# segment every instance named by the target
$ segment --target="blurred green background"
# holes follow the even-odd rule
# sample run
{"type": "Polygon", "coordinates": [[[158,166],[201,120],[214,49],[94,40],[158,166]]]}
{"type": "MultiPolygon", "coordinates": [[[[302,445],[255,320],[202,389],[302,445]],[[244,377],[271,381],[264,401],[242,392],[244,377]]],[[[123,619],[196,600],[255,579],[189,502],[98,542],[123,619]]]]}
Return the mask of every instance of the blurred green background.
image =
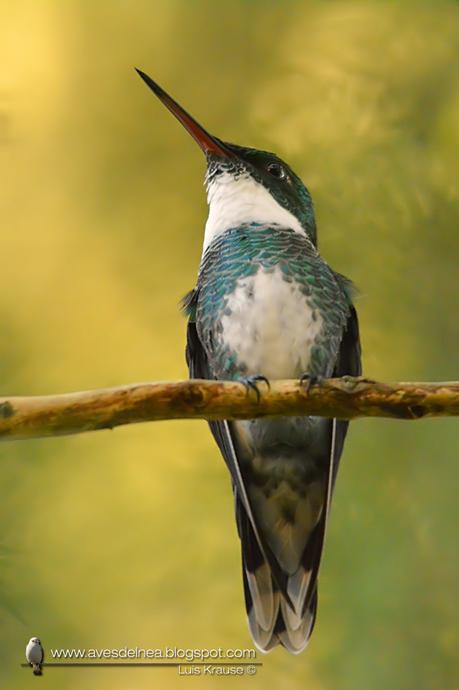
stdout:
{"type": "MultiPolygon", "coordinates": [[[[176,303],[194,283],[199,260],[206,209],[202,179],[205,168],[201,152],[134,73],[134,65],[148,71],[214,133],[229,141],[277,151],[303,177],[315,200],[321,251],[334,268],[350,276],[360,289],[359,307],[366,374],[386,380],[437,380],[457,378],[459,210],[459,4],[451,2],[385,2],[128,1],[2,1],[0,24],[0,153],[1,157],[0,308],[0,394],[39,394],[187,376],[183,357],[185,325],[176,303]]],[[[32,673],[19,667],[28,637],[38,634],[46,648],[116,646],[251,647],[243,603],[239,551],[228,475],[204,422],[164,422],[66,438],[1,444],[0,621],[0,679],[9,690],[36,687],[32,673]]],[[[308,650],[296,658],[279,649],[262,659],[264,666],[256,677],[218,681],[240,687],[321,690],[454,689],[459,687],[458,422],[444,419],[414,423],[365,419],[352,425],[339,478],[321,576],[318,624],[308,650]]],[[[149,688],[155,685],[214,687],[216,679],[178,677],[172,670],[48,669],[41,683],[48,688],[149,688]]]]}

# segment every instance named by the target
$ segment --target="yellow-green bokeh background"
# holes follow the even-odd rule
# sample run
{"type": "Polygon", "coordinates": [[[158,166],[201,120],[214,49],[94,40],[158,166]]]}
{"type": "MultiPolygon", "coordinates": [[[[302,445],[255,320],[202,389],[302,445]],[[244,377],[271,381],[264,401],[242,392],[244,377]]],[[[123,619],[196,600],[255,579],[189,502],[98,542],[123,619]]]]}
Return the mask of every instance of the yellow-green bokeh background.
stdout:
{"type": "MultiPolygon", "coordinates": [[[[366,374],[386,380],[457,379],[459,163],[459,4],[451,2],[150,1],[2,0],[0,27],[0,214],[0,394],[39,394],[186,376],[183,355],[185,324],[177,308],[178,299],[193,285],[199,260],[206,208],[202,179],[204,168],[201,152],[133,72],[134,64],[151,73],[212,131],[230,141],[275,150],[301,174],[316,201],[321,251],[334,268],[352,277],[360,289],[359,307],[366,374]]],[[[0,445],[1,500],[0,565],[0,685],[11,690],[35,687],[36,679],[20,666],[27,638],[38,634],[46,647],[118,647],[123,646],[250,647],[241,588],[239,553],[228,476],[204,422],[165,422],[65,438],[0,445]]],[[[458,428],[453,419],[406,422],[367,420],[353,423],[339,479],[322,570],[318,623],[309,649],[297,658],[278,650],[263,658],[264,666],[256,677],[237,679],[180,678],[171,670],[48,670],[40,683],[48,688],[214,687],[218,683],[239,687],[322,690],[453,690],[459,686],[458,428]]]]}

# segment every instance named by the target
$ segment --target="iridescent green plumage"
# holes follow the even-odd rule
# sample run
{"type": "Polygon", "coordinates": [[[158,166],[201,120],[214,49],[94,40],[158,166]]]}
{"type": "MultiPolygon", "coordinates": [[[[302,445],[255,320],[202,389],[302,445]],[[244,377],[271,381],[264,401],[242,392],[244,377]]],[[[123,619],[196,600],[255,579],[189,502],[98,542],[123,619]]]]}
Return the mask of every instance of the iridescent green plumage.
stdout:
{"type": "MultiPolygon", "coordinates": [[[[323,327],[312,348],[311,367],[308,373],[314,376],[330,375],[338,351],[343,329],[349,316],[350,304],[350,283],[342,276],[333,272],[321,258],[311,241],[306,237],[286,228],[273,227],[254,223],[236,228],[231,228],[217,238],[208,248],[204,255],[198,279],[198,292],[194,304],[194,317],[198,324],[198,332],[204,346],[212,355],[212,372],[218,378],[237,378],[248,374],[246,363],[238,357],[238,353],[230,350],[221,337],[221,317],[229,314],[228,300],[241,279],[256,275],[258,271],[269,273],[279,267],[285,282],[296,284],[309,303],[314,317],[321,316],[323,327]]],[[[307,372],[296,372],[297,376],[307,372]]],[[[303,318],[300,312],[298,318],[303,318]]]]}

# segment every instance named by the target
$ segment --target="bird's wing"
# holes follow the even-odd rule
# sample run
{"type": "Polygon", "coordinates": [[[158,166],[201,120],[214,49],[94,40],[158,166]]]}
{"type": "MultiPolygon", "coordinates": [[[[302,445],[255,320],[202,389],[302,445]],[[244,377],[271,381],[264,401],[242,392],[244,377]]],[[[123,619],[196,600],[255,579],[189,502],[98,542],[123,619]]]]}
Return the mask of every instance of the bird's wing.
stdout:
{"type": "MultiPolygon", "coordinates": [[[[233,483],[242,499],[245,507],[250,516],[251,510],[234,447],[234,443],[227,421],[209,422],[210,427],[232,476],[233,483]]],[[[197,333],[196,325],[193,321],[189,321],[187,332],[187,342],[186,355],[187,363],[189,368],[190,378],[199,378],[210,379],[214,378],[211,374],[209,367],[207,356],[197,333]]]]}
{"type": "MultiPolygon", "coordinates": [[[[331,419],[329,435],[330,442],[328,454],[329,460],[327,472],[325,504],[320,519],[309,540],[303,553],[302,562],[308,580],[305,591],[305,583],[296,589],[304,591],[303,612],[308,607],[311,600],[315,596],[317,575],[321,559],[323,545],[334,485],[349,423],[347,420],[331,419]]],[[[361,375],[361,353],[358,322],[357,314],[355,308],[351,306],[349,316],[343,333],[336,365],[333,374],[334,378],[346,375],[357,376],[361,375]]]]}
{"type": "MultiPolygon", "coordinates": [[[[323,462],[326,469],[322,512],[318,521],[309,537],[302,554],[298,569],[294,575],[287,578],[286,586],[293,608],[280,594],[275,582],[270,577],[268,565],[257,546],[250,523],[246,519],[242,506],[237,506],[238,526],[242,544],[244,588],[250,628],[255,641],[262,650],[268,651],[279,642],[291,652],[298,653],[304,649],[314,627],[317,605],[317,579],[323,547],[333,488],[348,426],[348,421],[330,419],[328,431],[329,444],[324,450],[323,462]]],[[[342,338],[339,354],[333,376],[361,375],[359,331],[356,311],[352,306],[342,338]]]]}
{"type": "MultiPolygon", "coordinates": [[[[307,579],[307,584],[303,581],[302,585],[294,587],[296,591],[303,591],[304,598],[302,605],[303,613],[309,607],[312,599],[316,600],[316,582],[322,554],[324,540],[334,485],[349,423],[347,420],[331,419],[330,427],[329,463],[327,473],[325,504],[320,519],[309,540],[303,553],[302,563],[307,579]]],[[[350,313],[343,334],[333,376],[338,377],[346,375],[357,376],[361,375],[361,352],[357,314],[355,309],[351,304],[350,313]]],[[[292,598],[296,598],[292,591],[292,598]]]]}
{"type": "MultiPolygon", "coordinates": [[[[243,510],[251,527],[251,534],[257,545],[257,550],[269,564],[272,574],[277,586],[282,592],[287,601],[291,601],[287,589],[287,579],[284,574],[257,526],[247,492],[236,451],[231,425],[226,421],[210,421],[209,425],[231,475],[236,501],[236,511],[243,510]]],[[[186,358],[191,378],[214,379],[210,370],[207,355],[199,337],[194,319],[190,318],[188,324],[187,335],[186,358]]],[[[196,293],[190,294],[185,299],[184,303],[187,310],[192,305],[192,301],[196,299],[196,293]]]]}
{"type": "MultiPolygon", "coordinates": [[[[338,378],[346,375],[353,376],[360,376],[362,372],[361,357],[361,349],[358,318],[355,308],[351,304],[350,312],[342,338],[337,362],[333,372],[333,376],[338,378]]],[[[349,424],[348,421],[340,420],[336,420],[335,448],[333,464],[332,485],[334,484],[343,447],[349,424]]]]}

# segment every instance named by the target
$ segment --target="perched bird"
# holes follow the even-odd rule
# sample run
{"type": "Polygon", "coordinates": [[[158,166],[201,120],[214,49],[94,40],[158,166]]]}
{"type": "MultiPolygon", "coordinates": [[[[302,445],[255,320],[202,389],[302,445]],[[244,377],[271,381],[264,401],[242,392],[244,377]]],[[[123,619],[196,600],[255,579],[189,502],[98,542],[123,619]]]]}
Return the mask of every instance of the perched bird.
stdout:
{"type": "Polygon", "coordinates": [[[42,675],[42,666],[44,658],[44,651],[40,641],[38,637],[32,637],[27,644],[25,652],[27,661],[32,667],[34,675],[42,675]]]}
{"type": "MultiPolygon", "coordinates": [[[[322,377],[361,374],[358,320],[352,301],[352,283],[331,269],[318,253],[314,212],[310,194],[298,176],[275,154],[224,142],[210,134],[146,74],[136,71],[197,142],[207,158],[206,182],[209,213],[205,228],[203,252],[196,286],[183,301],[188,320],[186,355],[191,378],[240,380],[257,391],[271,379],[298,379],[309,386],[322,377]]],[[[278,644],[297,654],[305,648],[314,626],[317,606],[317,580],[332,492],[348,426],[346,421],[313,417],[281,417],[269,419],[209,422],[211,429],[232,477],[238,533],[241,541],[244,591],[250,631],[258,648],[266,652],[278,644]]]]}

